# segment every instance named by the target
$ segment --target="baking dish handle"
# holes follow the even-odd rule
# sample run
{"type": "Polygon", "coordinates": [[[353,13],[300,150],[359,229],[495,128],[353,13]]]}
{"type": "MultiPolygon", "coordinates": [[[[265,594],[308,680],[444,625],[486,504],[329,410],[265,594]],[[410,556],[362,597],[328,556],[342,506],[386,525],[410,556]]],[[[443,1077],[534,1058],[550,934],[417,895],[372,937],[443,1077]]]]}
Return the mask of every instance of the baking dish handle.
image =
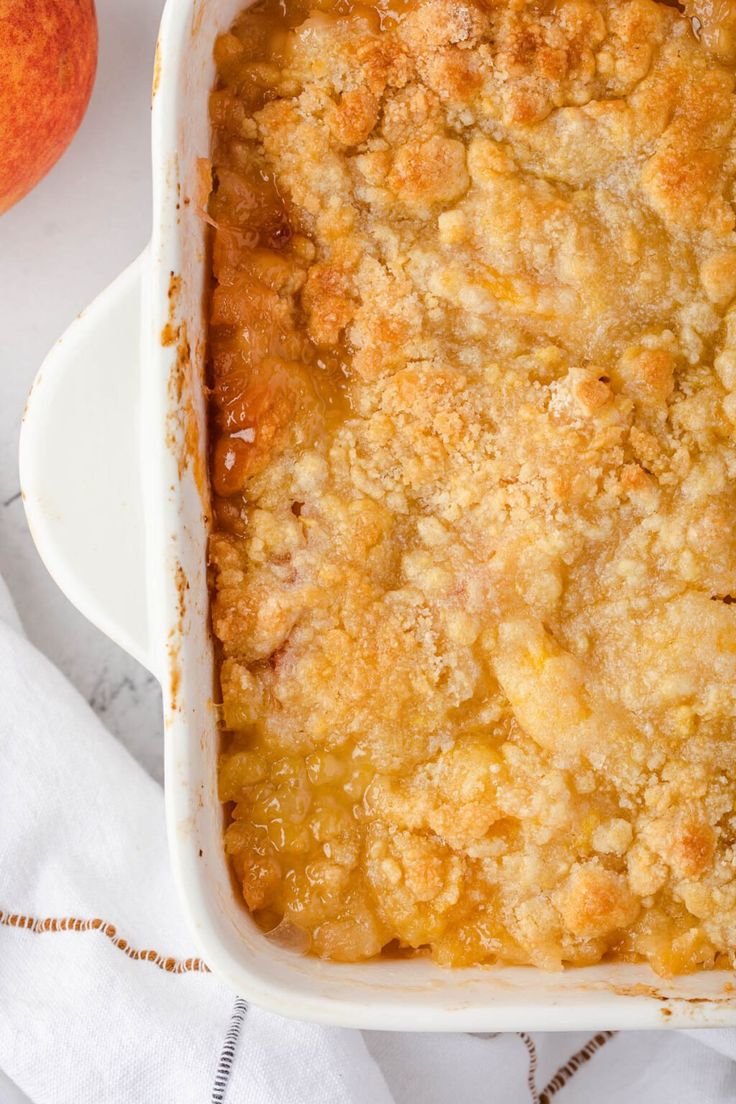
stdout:
{"type": "Polygon", "coordinates": [[[74,321],[47,356],[33,384],[24,413],[20,443],[20,474],[22,495],[30,530],[43,562],[65,595],[88,619],[154,673],[147,607],[140,426],[140,362],[142,277],[147,258],[147,249],[74,321]]]}

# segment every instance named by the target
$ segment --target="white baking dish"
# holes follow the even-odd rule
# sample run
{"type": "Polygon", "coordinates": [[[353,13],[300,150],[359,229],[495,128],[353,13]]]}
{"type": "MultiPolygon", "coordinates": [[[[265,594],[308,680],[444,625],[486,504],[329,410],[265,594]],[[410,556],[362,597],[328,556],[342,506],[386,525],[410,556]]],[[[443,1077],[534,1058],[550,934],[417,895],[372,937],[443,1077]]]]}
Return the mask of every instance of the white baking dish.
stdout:
{"type": "Polygon", "coordinates": [[[201,955],[228,985],[259,1005],[285,1015],[329,1023],[383,1029],[490,1031],[736,1025],[736,1000],[730,991],[730,973],[711,973],[662,982],[648,968],[613,964],[553,974],[523,968],[443,970],[422,959],[343,965],[299,957],[270,943],[252,922],[233,890],[222,849],[222,816],[215,793],[216,729],[206,581],[205,418],[202,383],[204,344],[202,301],[206,275],[204,222],[198,212],[197,159],[208,154],[207,93],[213,82],[212,43],[243,6],[243,0],[169,0],[162,22],[154,82],[153,123],[154,220],[151,246],[77,319],[45,360],[29,398],[21,440],[21,479],[28,521],[42,558],[64,592],[88,618],[147,666],[163,684],[166,738],[166,798],[171,857],[184,908],[201,955]]]}

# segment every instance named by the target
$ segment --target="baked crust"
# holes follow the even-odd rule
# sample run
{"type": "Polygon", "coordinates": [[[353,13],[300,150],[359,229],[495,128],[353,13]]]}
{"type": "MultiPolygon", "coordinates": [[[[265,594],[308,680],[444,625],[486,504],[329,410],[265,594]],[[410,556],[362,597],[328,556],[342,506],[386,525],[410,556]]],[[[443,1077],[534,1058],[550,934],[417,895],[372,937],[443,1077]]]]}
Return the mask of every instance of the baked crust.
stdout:
{"type": "Polygon", "coordinates": [[[309,9],[291,1],[249,10],[216,46],[220,85],[212,97],[215,229],[211,337],[216,524],[211,543],[214,631],[220,643],[225,736],[219,794],[230,810],[226,843],[247,903],[264,927],[303,950],[343,961],[370,957],[386,946],[428,950],[443,965],[517,961],[551,969],[608,958],[645,959],[662,975],[731,963],[736,940],[734,832],[736,673],[736,450],[736,238],[733,206],[735,101],[731,12],[694,4],[699,36],[678,9],[650,0],[547,0],[537,3],[424,0],[397,8],[309,9]]]}

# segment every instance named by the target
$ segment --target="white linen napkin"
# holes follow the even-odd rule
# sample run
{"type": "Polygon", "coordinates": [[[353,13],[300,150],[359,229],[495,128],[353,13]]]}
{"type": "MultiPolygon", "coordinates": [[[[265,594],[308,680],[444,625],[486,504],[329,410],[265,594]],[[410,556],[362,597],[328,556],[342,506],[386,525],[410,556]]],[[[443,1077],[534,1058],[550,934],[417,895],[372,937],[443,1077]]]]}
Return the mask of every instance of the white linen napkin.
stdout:
{"type": "Polygon", "coordinates": [[[310,1026],[264,1013],[226,989],[202,964],[181,921],[167,858],[161,789],[106,731],[75,690],[25,639],[6,589],[0,579],[0,1068],[37,1104],[415,1104],[547,1104],[554,1096],[563,1104],[629,1100],[631,1092],[652,1104],[715,1104],[736,1099],[736,1033],[722,1031],[489,1036],[373,1033],[310,1026]]]}

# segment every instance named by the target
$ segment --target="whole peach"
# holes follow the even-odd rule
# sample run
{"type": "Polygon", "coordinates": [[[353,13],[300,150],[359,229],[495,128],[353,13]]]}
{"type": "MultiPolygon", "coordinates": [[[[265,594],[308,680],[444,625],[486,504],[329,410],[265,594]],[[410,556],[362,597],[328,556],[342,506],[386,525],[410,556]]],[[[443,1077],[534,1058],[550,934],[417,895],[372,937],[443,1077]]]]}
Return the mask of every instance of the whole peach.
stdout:
{"type": "Polygon", "coordinates": [[[97,56],[97,25],[93,0],[0,0],[0,214],[29,191],[46,173],[63,153],[82,120],[93,86],[97,56]]]}

